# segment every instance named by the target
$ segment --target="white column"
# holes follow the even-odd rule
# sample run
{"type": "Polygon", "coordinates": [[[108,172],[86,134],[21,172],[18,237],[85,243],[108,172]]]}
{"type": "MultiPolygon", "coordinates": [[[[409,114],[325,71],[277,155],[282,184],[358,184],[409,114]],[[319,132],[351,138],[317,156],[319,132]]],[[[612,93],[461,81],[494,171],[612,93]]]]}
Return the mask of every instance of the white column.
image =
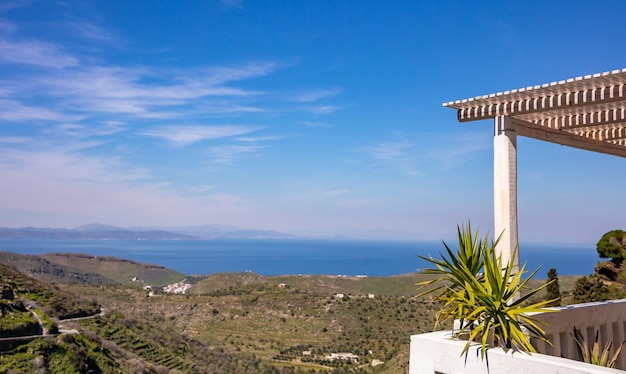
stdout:
{"type": "MultiPolygon", "coordinates": [[[[502,236],[496,248],[497,253],[501,256],[503,264],[508,263],[518,245],[517,202],[517,163],[516,134],[508,116],[497,116],[494,120],[495,129],[494,134],[494,237],[502,236]]],[[[519,253],[514,257],[514,271],[519,270],[519,253]]]]}

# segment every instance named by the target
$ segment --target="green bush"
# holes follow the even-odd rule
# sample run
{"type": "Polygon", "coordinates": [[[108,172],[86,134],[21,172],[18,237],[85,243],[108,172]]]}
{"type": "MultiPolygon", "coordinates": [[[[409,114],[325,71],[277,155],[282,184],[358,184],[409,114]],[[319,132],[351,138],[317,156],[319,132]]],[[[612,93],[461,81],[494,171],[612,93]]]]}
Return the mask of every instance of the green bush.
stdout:
{"type": "Polygon", "coordinates": [[[591,276],[584,276],[579,278],[578,278],[572,291],[573,299],[574,303],[582,303],[608,300],[610,297],[610,291],[607,285],[604,284],[601,279],[591,276]]]}

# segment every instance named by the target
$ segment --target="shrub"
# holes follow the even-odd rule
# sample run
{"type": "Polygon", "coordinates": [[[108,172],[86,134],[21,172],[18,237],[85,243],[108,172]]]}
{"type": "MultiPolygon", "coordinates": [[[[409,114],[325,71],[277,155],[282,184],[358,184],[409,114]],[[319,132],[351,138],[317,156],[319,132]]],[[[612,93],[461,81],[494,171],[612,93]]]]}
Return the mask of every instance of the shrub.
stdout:
{"type": "Polygon", "coordinates": [[[591,345],[587,342],[581,332],[575,326],[572,334],[577,345],[577,351],[583,362],[605,367],[614,368],[619,355],[621,352],[624,345],[623,341],[615,351],[614,354],[611,358],[610,354],[612,346],[612,342],[607,342],[601,350],[601,348],[598,331],[596,331],[594,343],[591,345]]]}
{"type": "Polygon", "coordinates": [[[596,248],[598,253],[601,258],[611,258],[611,261],[618,266],[620,266],[626,257],[626,233],[622,230],[613,230],[604,234],[599,241],[596,248]]]}
{"type": "Polygon", "coordinates": [[[496,254],[495,248],[498,240],[490,244],[488,238],[478,240],[478,231],[473,235],[469,224],[465,227],[457,227],[459,246],[458,251],[454,252],[443,242],[448,257],[441,255],[441,260],[419,256],[434,265],[433,269],[424,269],[424,273],[439,276],[433,280],[420,283],[422,287],[437,286],[425,290],[420,296],[435,293],[435,300],[442,304],[437,314],[437,324],[449,319],[457,319],[461,322],[459,330],[453,332],[453,336],[458,337],[467,335],[467,342],[461,354],[466,353],[472,341],[481,338],[481,357],[484,358],[486,350],[491,344],[528,352],[536,352],[535,348],[530,343],[526,331],[533,337],[549,343],[544,332],[538,325],[539,321],[528,313],[549,311],[543,308],[550,300],[527,304],[530,298],[549,284],[530,290],[520,297],[522,290],[528,290],[527,283],[537,271],[537,269],[525,279],[521,277],[526,273],[524,264],[519,271],[514,272],[513,255],[509,262],[503,266],[501,257],[496,254]],[[489,333],[493,333],[494,341],[489,341],[489,333]]]}
{"type": "Polygon", "coordinates": [[[584,276],[577,279],[575,286],[572,292],[573,296],[573,301],[576,303],[582,303],[608,300],[610,297],[610,292],[608,287],[598,278],[591,276],[584,276]]]}

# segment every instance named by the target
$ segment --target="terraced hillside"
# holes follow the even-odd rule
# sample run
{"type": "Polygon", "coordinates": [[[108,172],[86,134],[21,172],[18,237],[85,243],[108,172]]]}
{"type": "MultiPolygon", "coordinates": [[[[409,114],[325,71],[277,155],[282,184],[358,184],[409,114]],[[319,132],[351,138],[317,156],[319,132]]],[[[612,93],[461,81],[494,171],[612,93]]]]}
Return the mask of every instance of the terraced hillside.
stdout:
{"type": "MultiPolygon", "coordinates": [[[[390,285],[377,288],[364,287],[365,293],[337,295],[353,289],[353,285],[342,289],[344,278],[333,284],[333,278],[322,277],[312,282],[312,278],[304,277],[309,285],[304,289],[295,286],[299,277],[263,277],[250,273],[212,275],[193,288],[213,282],[213,288],[207,294],[185,295],[158,294],[153,297],[146,297],[146,291],[119,286],[92,287],[70,286],[76,291],[96,298],[108,308],[120,312],[130,310],[144,320],[165,326],[207,346],[258,357],[264,365],[276,367],[291,367],[293,372],[322,372],[405,373],[408,363],[409,338],[411,334],[429,331],[433,328],[435,304],[402,295],[370,294],[371,289],[386,290],[393,289],[398,282],[415,282],[415,277],[403,277],[402,281],[389,280],[390,285]],[[339,352],[349,352],[358,356],[357,363],[336,361],[326,357],[339,352]]],[[[150,342],[121,338],[127,334],[113,334],[108,338],[125,347],[133,344],[148,349],[150,342]]],[[[95,321],[89,321],[87,328],[97,330],[100,335],[106,334],[94,326],[95,321]]]]}
{"type": "Polygon", "coordinates": [[[22,273],[32,276],[34,278],[44,282],[63,283],[76,283],[97,285],[104,284],[111,284],[116,282],[98,273],[87,272],[74,266],[67,266],[51,262],[42,257],[34,255],[24,255],[11,252],[0,252],[0,263],[14,267],[22,273]]]}
{"type": "Polygon", "coordinates": [[[261,276],[250,272],[241,273],[218,273],[209,275],[195,284],[193,288],[189,290],[189,294],[199,295],[212,293],[217,291],[251,285],[275,285],[282,284],[287,287],[293,288],[313,294],[321,294],[326,295],[340,293],[348,295],[366,295],[370,294],[379,295],[410,296],[416,293],[415,283],[427,279],[425,275],[417,273],[385,277],[342,276],[320,275],[261,276]]]}
{"type": "MultiPolygon", "coordinates": [[[[76,283],[49,285],[24,276],[13,269],[3,267],[1,274],[9,274],[3,280],[20,297],[35,301],[41,310],[57,318],[78,305],[101,306],[105,314],[64,324],[66,328],[74,328],[79,334],[46,337],[22,344],[3,353],[0,359],[0,372],[36,372],[44,369],[50,372],[84,372],[88,370],[116,373],[180,373],[187,372],[210,373],[380,373],[399,374],[408,372],[409,335],[433,330],[436,306],[427,299],[417,299],[415,283],[427,279],[424,274],[410,274],[393,277],[292,276],[266,277],[247,272],[218,274],[188,278],[194,285],[187,294],[178,295],[142,289],[142,282],[93,285],[76,283]]],[[[11,314],[29,319],[25,310],[12,309],[11,314]]],[[[561,286],[572,283],[562,277],[561,286]]],[[[114,262],[107,260],[104,270],[114,262]]]]}
{"type": "Polygon", "coordinates": [[[72,253],[51,253],[38,256],[53,263],[65,266],[75,267],[87,272],[100,274],[109,279],[121,284],[134,283],[138,283],[142,285],[161,286],[177,282],[183,279],[185,275],[159,265],[140,263],[130,260],[111,257],[96,256],[72,253]]]}
{"type": "MultiPolygon", "coordinates": [[[[3,340],[0,346],[0,372],[13,374],[22,373],[200,373],[278,373],[270,366],[266,366],[253,356],[216,349],[184,336],[177,331],[156,321],[145,318],[130,318],[126,315],[137,315],[131,311],[100,314],[100,305],[85,295],[80,296],[44,283],[18,272],[15,268],[0,264],[0,329],[3,340]],[[71,322],[68,317],[84,317],[71,322]]],[[[125,286],[132,292],[136,292],[141,288],[125,286]]],[[[95,295],[100,287],[89,286],[95,295]]]]}
{"type": "Polygon", "coordinates": [[[95,256],[75,253],[53,253],[38,255],[25,255],[9,252],[0,252],[0,263],[14,267],[20,271],[44,282],[57,283],[77,283],[94,285],[113,284],[129,284],[161,286],[177,282],[183,279],[186,275],[158,265],[139,263],[134,261],[112,257],[95,256]]]}

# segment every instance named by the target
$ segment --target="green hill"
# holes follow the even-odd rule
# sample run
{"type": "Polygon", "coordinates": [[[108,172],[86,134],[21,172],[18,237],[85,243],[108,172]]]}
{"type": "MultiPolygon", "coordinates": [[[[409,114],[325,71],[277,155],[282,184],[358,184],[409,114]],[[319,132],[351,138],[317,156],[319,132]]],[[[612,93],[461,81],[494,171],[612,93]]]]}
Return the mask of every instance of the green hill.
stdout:
{"type": "MultiPolygon", "coordinates": [[[[48,316],[60,319],[92,315],[98,312],[100,308],[98,304],[92,300],[84,300],[72,294],[40,281],[26,275],[7,265],[0,264],[0,286],[3,290],[2,297],[3,302],[16,306],[20,304],[30,305],[34,308],[39,308],[45,312],[48,316]]],[[[2,314],[2,318],[7,317],[7,314],[2,314]]]]}
{"type": "Polygon", "coordinates": [[[185,278],[183,274],[159,265],[140,263],[134,261],[112,257],[87,255],[74,253],[52,253],[40,255],[25,255],[9,252],[0,252],[0,263],[15,267],[21,272],[44,282],[57,283],[75,283],[95,285],[114,284],[133,284],[157,286],[162,286],[178,282],[185,278]]]}
{"type": "MultiPolygon", "coordinates": [[[[66,289],[71,285],[60,284],[64,289],[46,284],[26,275],[7,265],[0,264],[0,337],[13,340],[3,340],[0,345],[0,372],[9,374],[28,373],[147,373],[221,373],[226,374],[279,373],[250,354],[231,353],[223,349],[216,349],[184,335],[170,325],[132,313],[133,318],[120,311],[99,315],[100,306],[91,299],[84,299],[104,288],[113,286],[87,286],[74,283],[72,287],[83,287],[92,291],[77,296],[66,289]],[[68,317],[85,317],[74,322],[63,320],[68,317]],[[41,336],[24,338],[31,335],[41,336]]],[[[142,291],[135,287],[126,286],[126,294],[142,291]]]]}
{"type": "Polygon", "coordinates": [[[349,295],[384,295],[405,296],[414,295],[416,291],[415,284],[430,277],[423,274],[416,273],[386,277],[344,276],[318,275],[263,276],[249,272],[240,272],[238,273],[217,273],[206,276],[195,284],[187,293],[192,295],[209,294],[245,286],[264,285],[281,285],[315,294],[331,295],[339,293],[349,295]]]}
{"type": "Polygon", "coordinates": [[[0,252],[0,263],[14,267],[21,272],[44,282],[63,283],[76,283],[98,285],[115,283],[115,281],[107,278],[101,274],[86,272],[75,267],[57,264],[49,261],[42,257],[33,255],[25,255],[9,252],[0,252]]]}
{"type": "Polygon", "coordinates": [[[185,278],[184,274],[166,268],[162,266],[135,262],[130,260],[111,257],[96,256],[72,253],[51,253],[38,256],[55,264],[82,269],[86,272],[100,274],[106,278],[122,284],[137,283],[142,285],[161,286],[178,282],[185,278]]]}

